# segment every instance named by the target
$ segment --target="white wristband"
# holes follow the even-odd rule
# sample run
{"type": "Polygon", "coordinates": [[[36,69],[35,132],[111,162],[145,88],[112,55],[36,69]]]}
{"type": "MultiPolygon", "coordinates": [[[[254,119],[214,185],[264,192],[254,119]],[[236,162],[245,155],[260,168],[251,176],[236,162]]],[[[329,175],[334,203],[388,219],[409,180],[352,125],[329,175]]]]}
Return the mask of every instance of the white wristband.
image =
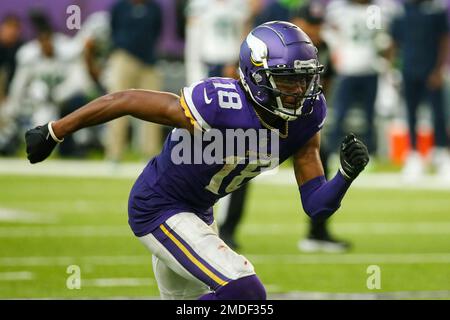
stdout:
{"type": "Polygon", "coordinates": [[[49,122],[48,125],[48,129],[51,136],[55,142],[60,143],[64,141],[64,139],[61,139],[57,138],[52,128],[52,123],[54,122],[49,122]]]}
{"type": "Polygon", "coordinates": [[[346,174],[342,167],[339,167],[339,170],[344,177],[346,179],[350,181],[354,180],[346,174]]]}

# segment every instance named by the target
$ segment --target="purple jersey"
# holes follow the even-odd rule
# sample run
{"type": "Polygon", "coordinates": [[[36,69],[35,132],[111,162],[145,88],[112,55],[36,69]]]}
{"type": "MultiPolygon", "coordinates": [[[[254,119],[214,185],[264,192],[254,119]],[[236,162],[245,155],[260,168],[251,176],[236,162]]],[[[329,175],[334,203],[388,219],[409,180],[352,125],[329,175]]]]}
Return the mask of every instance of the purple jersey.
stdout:
{"type": "MultiPolygon", "coordinates": [[[[129,200],[129,223],[135,234],[141,236],[148,234],[171,216],[180,212],[193,212],[208,224],[213,222],[212,207],[220,198],[233,191],[256,176],[266,168],[266,164],[248,162],[244,159],[230,163],[217,163],[193,162],[179,163],[173,160],[174,151],[180,141],[174,138],[179,135],[181,129],[174,129],[167,137],[161,153],[150,161],[132,188],[129,200]]],[[[208,78],[182,90],[181,104],[187,116],[195,126],[205,132],[216,130],[222,132],[224,140],[228,137],[224,132],[233,129],[264,131],[264,127],[258,117],[250,100],[238,80],[226,78],[208,78]]],[[[310,114],[289,122],[287,138],[278,137],[277,163],[281,163],[303,146],[323,125],[326,114],[326,105],[324,97],[320,96],[316,101],[310,114]]],[[[235,156],[223,149],[223,159],[235,156]]],[[[208,147],[208,143],[203,140],[199,154],[208,147]]],[[[253,150],[245,150],[247,156],[253,150]]],[[[268,154],[272,152],[268,146],[268,154]]],[[[224,141],[224,145],[229,141],[224,141]]]]}

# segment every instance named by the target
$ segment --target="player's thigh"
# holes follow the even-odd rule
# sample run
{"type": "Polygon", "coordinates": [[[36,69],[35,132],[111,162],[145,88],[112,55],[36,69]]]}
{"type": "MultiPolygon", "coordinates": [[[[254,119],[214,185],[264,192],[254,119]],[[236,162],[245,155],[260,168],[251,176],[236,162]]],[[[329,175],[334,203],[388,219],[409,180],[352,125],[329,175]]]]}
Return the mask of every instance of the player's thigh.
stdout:
{"type": "Polygon", "coordinates": [[[160,259],[153,255],[152,258],[153,270],[160,294],[161,298],[165,300],[190,300],[197,299],[210,291],[208,286],[195,279],[196,280],[189,279],[182,276],[170,268],[160,259]]]}
{"type": "Polygon", "coordinates": [[[168,266],[184,278],[196,280],[205,284],[212,289],[215,290],[233,280],[255,274],[252,264],[243,256],[238,254],[229,248],[219,237],[213,226],[209,226],[193,213],[184,212],[175,215],[171,217],[150,234],[139,239],[150,249],[154,255],[160,259],[168,266]]]}

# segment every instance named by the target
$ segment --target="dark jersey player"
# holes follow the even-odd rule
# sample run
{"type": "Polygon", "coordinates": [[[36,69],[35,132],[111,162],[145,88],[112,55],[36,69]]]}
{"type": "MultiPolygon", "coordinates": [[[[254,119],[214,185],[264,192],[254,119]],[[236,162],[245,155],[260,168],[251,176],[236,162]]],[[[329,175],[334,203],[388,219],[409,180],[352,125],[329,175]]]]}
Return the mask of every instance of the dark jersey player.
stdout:
{"type": "Polygon", "coordinates": [[[234,252],[219,238],[211,209],[218,199],[235,190],[267,168],[269,163],[280,163],[293,155],[295,173],[304,210],[313,219],[326,219],[338,209],[341,201],[351,183],[369,162],[367,148],[351,134],[346,137],[341,145],[341,168],[331,180],[326,181],[319,155],[320,131],[326,117],[326,103],[321,93],[319,79],[322,68],[317,58],[317,50],[307,35],[299,28],[291,23],[275,21],[260,25],[250,32],[240,48],[240,80],[224,78],[210,78],[183,89],[181,97],[169,93],[141,90],[127,90],[103,96],[61,119],[29,130],[26,134],[28,160],[33,163],[44,160],[64,137],[82,128],[106,122],[119,117],[129,115],[144,120],[175,127],[165,142],[162,152],[150,161],[132,188],[129,200],[129,223],[134,233],[152,254],[154,271],[162,299],[266,299],[266,293],[251,264],[245,257],[234,252]],[[227,148],[244,134],[244,148],[227,148]],[[251,143],[251,136],[256,136],[257,148],[251,143]],[[205,158],[206,154],[212,155],[216,161],[205,158]],[[252,154],[258,154],[257,159],[250,159],[252,154]],[[209,153],[213,142],[215,151],[209,153]],[[259,154],[261,145],[263,150],[264,155],[259,154]]]}

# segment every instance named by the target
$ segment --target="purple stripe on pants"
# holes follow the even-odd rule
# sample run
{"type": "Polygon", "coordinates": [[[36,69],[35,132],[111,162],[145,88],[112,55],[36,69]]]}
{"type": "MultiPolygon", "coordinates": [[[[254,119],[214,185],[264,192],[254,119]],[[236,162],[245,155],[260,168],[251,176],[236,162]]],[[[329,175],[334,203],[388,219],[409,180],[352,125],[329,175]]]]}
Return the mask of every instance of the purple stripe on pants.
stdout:
{"type": "MultiPolygon", "coordinates": [[[[162,231],[161,226],[152,232],[155,237],[175,258],[185,269],[201,281],[206,284],[215,291],[222,286],[214,280],[203,271],[187,257],[185,253],[162,231]]],[[[232,280],[228,278],[215,269],[203,259],[173,230],[165,223],[161,224],[188,250],[190,254],[194,257],[202,264],[212,273],[222,280],[228,282],[232,280]]]]}

